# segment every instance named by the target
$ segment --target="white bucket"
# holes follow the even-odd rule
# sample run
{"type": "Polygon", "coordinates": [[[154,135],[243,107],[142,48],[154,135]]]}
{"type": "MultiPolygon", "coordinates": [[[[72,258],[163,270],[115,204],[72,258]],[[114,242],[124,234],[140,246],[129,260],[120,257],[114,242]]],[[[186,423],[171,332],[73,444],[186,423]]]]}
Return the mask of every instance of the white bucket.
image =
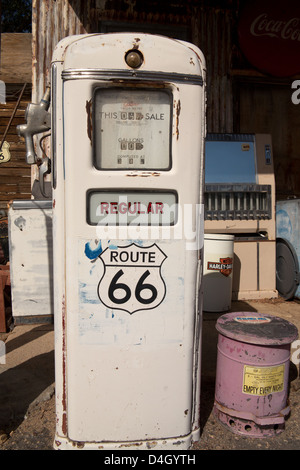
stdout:
{"type": "Polygon", "coordinates": [[[234,236],[223,234],[204,234],[204,254],[203,277],[203,310],[209,312],[224,312],[230,310],[231,306],[232,292],[233,261],[234,255],[234,236]]]}

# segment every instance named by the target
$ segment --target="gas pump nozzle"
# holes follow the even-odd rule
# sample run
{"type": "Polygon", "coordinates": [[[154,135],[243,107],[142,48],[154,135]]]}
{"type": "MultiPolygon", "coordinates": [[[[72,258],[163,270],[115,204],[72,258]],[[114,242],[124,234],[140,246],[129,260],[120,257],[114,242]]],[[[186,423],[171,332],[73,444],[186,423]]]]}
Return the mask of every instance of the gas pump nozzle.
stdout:
{"type": "Polygon", "coordinates": [[[48,131],[51,127],[51,116],[48,110],[50,103],[50,86],[47,86],[45,93],[39,104],[30,103],[27,107],[25,116],[26,124],[18,125],[17,130],[19,135],[25,137],[26,153],[26,162],[29,164],[37,164],[39,168],[40,185],[42,193],[44,194],[44,174],[49,173],[50,171],[50,161],[48,157],[44,156],[40,159],[34,151],[33,135],[42,133],[48,131]]]}

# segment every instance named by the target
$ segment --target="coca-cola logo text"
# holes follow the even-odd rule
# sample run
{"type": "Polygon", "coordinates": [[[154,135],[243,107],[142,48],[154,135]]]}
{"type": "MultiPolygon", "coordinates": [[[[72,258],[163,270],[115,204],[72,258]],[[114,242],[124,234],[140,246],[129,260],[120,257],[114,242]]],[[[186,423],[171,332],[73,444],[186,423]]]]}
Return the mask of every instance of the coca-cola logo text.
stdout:
{"type": "Polygon", "coordinates": [[[243,0],[243,5],[239,12],[238,35],[240,48],[248,62],[260,71],[278,77],[291,77],[300,73],[300,0],[284,0],[284,5],[273,0],[243,0]]]}
{"type": "Polygon", "coordinates": [[[283,21],[275,19],[270,18],[267,13],[262,13],[261,15],[257,16],[250,26],[250,31],[253,36],[263,36],[276,37],[285,40],[300,41],[300,18],[292,18],[287,21],[283,21]]]}

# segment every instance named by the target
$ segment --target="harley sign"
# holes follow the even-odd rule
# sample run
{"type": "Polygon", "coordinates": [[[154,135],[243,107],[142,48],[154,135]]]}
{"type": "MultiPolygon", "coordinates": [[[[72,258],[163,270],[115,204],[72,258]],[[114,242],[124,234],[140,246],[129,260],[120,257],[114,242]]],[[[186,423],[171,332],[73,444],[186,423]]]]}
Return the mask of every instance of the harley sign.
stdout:
{"type": "Polygon", "coordinates": [[[222,274],[227,277],[228,276],[232,273],[233,263],[233,262],[232,258],[228,257],[226,258],[222,258],[217,262],[213,262],[209,261],[207,264],[207,270],[218,271],[222,274]]]}
{"type": "Polygon", "coordinates": [[[143,247],[132,243],[131,246],[108,248],[103,251],[100,257],[104,265],[104,273],[98,285],[98,296],[103,304],[112,309],[119,309],[124,310],[131,314],[140,310],[152,309],[158,306],[164,299],[166,292],[166,286],[161,274],[161,265],[167,257],[159,247],[155,244],[148,247],[143,247]]]}

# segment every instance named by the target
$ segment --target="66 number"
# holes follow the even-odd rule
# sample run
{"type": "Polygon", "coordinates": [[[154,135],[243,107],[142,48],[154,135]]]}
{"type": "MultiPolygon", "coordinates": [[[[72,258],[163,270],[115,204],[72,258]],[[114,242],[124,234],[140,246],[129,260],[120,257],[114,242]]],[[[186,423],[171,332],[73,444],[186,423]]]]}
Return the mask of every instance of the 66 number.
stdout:
{"type": "MultiPolygon", "coordinates": [[[[115,275],[111,281],[108,291],[108,296],[111,301],[116,304],[120,305],[126,303],[131,298],[132,294],[130,287],[126,284],[118,281],[122,277],[124,273],[121,268],[115,275]],[[123,291],[124,295],[116,297],[116,291],[123,291]]],[[[158,293],[156,288],[152,284],[144,282],[150,274],[149,270],[146,270],[140,278],[137,283],[134,293],[135,297],[139,303],[144,304],[150,304],[156,300],[158,293]],[[151,292],[151,296],[144,297],[145,291],[151,292]]]]}

